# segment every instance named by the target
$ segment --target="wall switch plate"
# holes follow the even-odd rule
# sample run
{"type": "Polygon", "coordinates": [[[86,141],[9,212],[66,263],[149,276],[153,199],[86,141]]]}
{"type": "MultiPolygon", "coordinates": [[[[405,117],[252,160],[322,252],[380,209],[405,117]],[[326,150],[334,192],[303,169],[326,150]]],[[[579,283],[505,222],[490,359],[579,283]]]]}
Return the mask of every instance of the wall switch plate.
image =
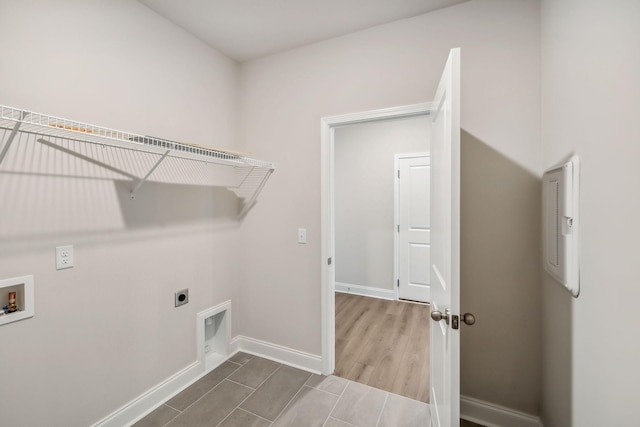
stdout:
{"type": "Polygon", "coordinates": [[[189,301],[189,291],[188,289],[184,289],[179,291],[175,292],[174,301],[175,299],[175,307],[179,307],[179,306],[187,304],[189,301]]]}
{"type": "Polygon", "coordinates": [[[56,247],[56,270],[68,269],[74,267],[74,250],[73,245],[68,245],[64,246],[60,246],[56,247]]]}
{"type": "Polygon", "coordinates": [[[298,243],[302,244],[306,244],[307,242],[307,230],[303,228],[299,228],[298,231],[298,243]]]}

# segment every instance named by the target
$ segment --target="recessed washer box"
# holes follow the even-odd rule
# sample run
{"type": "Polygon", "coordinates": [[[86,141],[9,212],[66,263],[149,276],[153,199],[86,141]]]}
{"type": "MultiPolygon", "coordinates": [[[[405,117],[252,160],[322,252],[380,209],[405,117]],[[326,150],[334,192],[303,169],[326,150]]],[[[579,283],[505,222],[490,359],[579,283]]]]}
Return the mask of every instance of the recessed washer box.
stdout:
{"type": "Polygon", "coordinates": [[[189,301],[189,291],[188,289],[184,289],[179,291],[175,292],[174,301],[175,303],[175,307],[179,307],[179,306],[187,304],[189,301]]]}
{"type": "Polygon", "coordinates": [[[0,325],[30,318],[34,316],[34,279],[32,275],[0,280],[0,312],[5,313],[1,308],[9,304],[8,296],[10,292],[16,292],[16,303],[18,310],[12,313],[7,313],[0,315],[0,325]]]}

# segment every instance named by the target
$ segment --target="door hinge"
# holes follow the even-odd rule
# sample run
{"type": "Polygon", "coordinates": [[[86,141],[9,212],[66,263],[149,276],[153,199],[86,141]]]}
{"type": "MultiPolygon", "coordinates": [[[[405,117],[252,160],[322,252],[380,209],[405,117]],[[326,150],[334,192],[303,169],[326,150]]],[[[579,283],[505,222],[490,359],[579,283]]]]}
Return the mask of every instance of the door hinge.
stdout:
{"type": "Polygon", "coordinates": [[[401,286],[400,285],[400,282],[398,278],[397,283],[397,287],[401,286]]]}
{"type": "Polygon", "coordinates": [[[400,226],[398,223],[397,227],[397,231],[399,234],[400,230],[400,226]]]}
{"type": "Polygon", "coordinates": [[[332,259],[333,258],[329,257],[327,262],[328,262],[329,267],[332,263],[332,259]]]}
{"type": "Polygon", "coordinates": [[[457,330],[459,329],[459,316],[457,315],[452,315],[451,317],[451,321],[452,329],[457,330]]]}
{"type": "Polygon", "coordinates": [[[400,169],[399,171],[398,169],[397,174],[398,180],[400,177],[400,169]]]}

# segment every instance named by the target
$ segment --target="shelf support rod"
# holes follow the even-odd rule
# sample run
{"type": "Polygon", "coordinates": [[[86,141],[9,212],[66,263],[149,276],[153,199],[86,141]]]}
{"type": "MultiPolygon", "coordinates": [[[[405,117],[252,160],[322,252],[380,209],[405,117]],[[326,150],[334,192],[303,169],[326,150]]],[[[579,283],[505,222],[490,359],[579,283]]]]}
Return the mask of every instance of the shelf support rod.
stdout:
{"type": "Polygon", "coordinates": [[[275,169],[269,169],[268,173],[266,173],[258,187],[249,200],[243,204],[243,208],[238,216],[242,217],[253,207],[259,194],[262,190],[267,181],[275,169]]]}
{"type": "Polygon", "coordinates": [[[22,111],[20,115],[20,119],[16,123],[10,134],[0,155],[0,165],[1,165],[20,127],[23,121],[29,113],[24,111],[22,111]]]}
{"type": "Polygon", "coordinates": [[[250,170],[248,172],[244,177],[240,183],[236,186],[236,188],[240,188],[245,182],[251,174],[252,174],[256,167],[254,166],[252,166],[250,170]]]}
{"type": "Polygon", "coordinates": [[[42,138],[38,138],[37,142],[49,147],[63,152],[104,168],[111,171],[125,176],[133,180],[137,180],[140,179],[136,176],[105,163],[92,158],[74,151],[53,143],[49,141],[42,138]]]}
{"type": "Polygon", "coordinates": [[[138,181],[136,185],[132,190],[130,194],[130,199],[135,199],[135,194],[140,188],[147,180],[149,177],[161,163],[167,156],[170,152],[172,150],[167,150],[162,156],[154,165],[145,176],[141,179],[136,178],[137,182],[138,181]]]}

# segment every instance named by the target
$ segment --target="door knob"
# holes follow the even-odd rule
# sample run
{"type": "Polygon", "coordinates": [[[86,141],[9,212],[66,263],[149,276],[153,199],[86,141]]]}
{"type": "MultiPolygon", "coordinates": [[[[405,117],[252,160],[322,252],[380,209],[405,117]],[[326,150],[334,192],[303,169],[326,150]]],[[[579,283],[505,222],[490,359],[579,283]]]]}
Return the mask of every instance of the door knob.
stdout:
{"type": "Polygon", "coordinates": [[[449,323],[449,312],[450,311],[446,310],[445,314],[444,314],[439,311],[432,311],[431,314],[431,318],[435,321],[439,321],[444,319],[447,324],[449,323]]]}
{"type": "Polygon", "coordinates": [[[475,316],[473,314],[469,313],[466,313],[461,316],[461,320],[467,325],[471,326],[471,325],[475,324],[476,320],[475,316]]]}
{"type": "MultiPolygon", "coordinates": [[[[431,318],[435,321],[439,321],[444,319],[447,324],[449,324],[449,310],[446,310],[445,314],[439,311],[435,311],[431,312],[431,318]]],[[[467,325],[471,326],[471,325],[475,324],[476,320],[475,316],[470,313],[466,313],[460,316],[461,320],[467,325]]],[[[454,316],[454,329],[457,329],[457,316],[454,316]]]]}

